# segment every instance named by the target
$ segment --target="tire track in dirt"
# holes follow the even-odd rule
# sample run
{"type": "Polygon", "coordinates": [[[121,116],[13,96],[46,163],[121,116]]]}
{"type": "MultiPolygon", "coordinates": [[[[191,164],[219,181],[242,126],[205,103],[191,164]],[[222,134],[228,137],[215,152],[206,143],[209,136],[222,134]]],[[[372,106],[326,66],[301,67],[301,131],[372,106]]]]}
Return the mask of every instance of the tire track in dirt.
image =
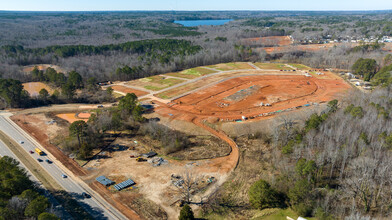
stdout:
{"type": "Polygon", "coordinates": [[[216,130],[208,126],[203,123],[203,118],[201,118],[195,117],[192,121],[194,124],[206,130],[215,136],[229,144],[231,148],[231,152],[228,156],[211,159],[209,160],[210,162],[207,167],[201,167],[198,169],[205,169],[209,171],[207,172],[213,172],[228,173],[232,171],[237,167],[239,160],[239,150],[237,144],[221,130],[216,130]]]}

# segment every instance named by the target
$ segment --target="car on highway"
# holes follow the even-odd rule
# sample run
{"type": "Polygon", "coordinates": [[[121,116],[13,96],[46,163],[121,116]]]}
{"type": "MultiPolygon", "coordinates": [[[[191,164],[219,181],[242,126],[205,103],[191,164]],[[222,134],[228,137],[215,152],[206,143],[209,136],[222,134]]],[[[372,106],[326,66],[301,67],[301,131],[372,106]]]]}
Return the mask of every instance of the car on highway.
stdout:
{"type": "Polygon", "coordinates": [[[39,158],[36,160],[39,162],[43,162],[43,160],[39,158]]]}
{"type": "Polygon", "coordinates": [[[30,154],[34,154],[34,151],[30,150],[29,152],[30,154]]]}
{"type": "Polygon", "coordinates": [[[83,191],[82,196],[85,198],[90,198],[92,197],[88,194],[84,192],[83,191]]]}
{"type": "Polygon", "coordinates": [[[49,164],[50,164],[52,163],[53,162],[48,159],[44,160],[49,164]]]}
{"type": "Polygon", "coordinates": [[[68,177],[64,174],[62,174],[62,178],[66,178],[68,177]]]}
{"type": "Polygon", "coordinates": [[[20,144],[24,144],[24,141],[19,141],[20,144]]]}

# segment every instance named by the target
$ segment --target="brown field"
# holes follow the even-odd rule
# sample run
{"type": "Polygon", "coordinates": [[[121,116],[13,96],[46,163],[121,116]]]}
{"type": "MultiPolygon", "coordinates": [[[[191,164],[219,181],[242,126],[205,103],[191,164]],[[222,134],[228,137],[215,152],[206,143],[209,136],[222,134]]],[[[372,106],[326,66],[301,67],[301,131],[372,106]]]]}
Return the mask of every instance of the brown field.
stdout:
{"type": "Polygon", "coordinates": [[[45,84],[41,82],[30,82],[28,83],[23,83],[24,88],[30,95],[31,96],[37,96],[39,95],[39,91],[44,88],[45,89],[50,93],[48,94],[52,94],[55,91],[52,88],[45,84]]]}
{"type": "Polygon", "coordinates": [[[294,67],[299,70],[309,70],[313,69],[307,66],[302,64],[291,63],[288,65],[292,65],[290,66],[294,67]]]}
{"type": "Polygon", "coordinates": [[[291,70],[293,69],[289,67],[282,63],[255,63],[253,64],[261,69],[265,69],[282,70],[291,70]]]}
{"type": "Polygon", "coordinates": [[[137,96],[139,97],[148,94],[147,92],[143,91],[130,88],[125,86],[117,85],[112,85],[114,86],[110,86],[112,87],[114,91],[117,91],[121,93],[133,93],[137,96]]]}
{"type": "Polygon", "coordinates": [[[172,101],[171,107],[162,111],[165,114],[171,113],[173,118],[178,116],[182,118],[192,118],[190,115],[194,117],[216,117],[223,120],[237,120],[244,116],[248,118],[261,117],[267,116],[282,112],[294,110],[298,106],[304,106],[304,104],[325,102],[331,100],[339,93],[344,92],[351,87],[343,80],[336,77],[332,72],[318,77],[306,77],[302,75],[263,75],[245,76],[234,78],[229,78],[216,84],[181,97],[172,101]],[[261,101],[264,104],[268,103],[272,106],[260,106],[261,101]]]}
{"type": "Polygon", "coordinates": [[[208,66],[208,67],[222,71],[236,70],[247,69],[255,69],[247,63],[241,62],[236,62],[234,63],[225,63],[219,64],[208,66]]]}
{"type": "Polygon", "coordinates": [[[69,122],[70,123],[72,123],[79,120],[82,120],[86,122],[88,121],[88,118],[82,118],[76,117],[76,114],[74,113],[66,113],[62,114],[57,114],[56,116],[65,120],[69,122]]]}
{"type": "Polygon", "coordinates": [[[167,77],[168,76],[159,75],[155,75],[157,76],[153,76],[136,80],[130,81],[126,83],[128,85],[142,88],[154,91],[158,91],[172,86],[181,83],[185,81],[180,79],[167,77]]]}
{"type": "MultiPolygon", "coordinates": [[[[254,49],[257,51],[263,50],[267,52],[268,53],[280,53],[294,51],[306,51],[311,52],[323,50],[327,50],[326,51],[335,46],[339,46],[344,44],[350,47],[354,47],[358,45],[358,43],[328,43],[324,44],[318,44],[298,45],[292,45],[273,47],[262,47],[254,49]]],[[[392,49],[392,46],[387,45],[389,46],[387,46],[382,49],[387,51],[390,46],[392,49]]]]}
{"type": "Polygon", "coordinates": [[[202,76],[217,72],[218,71],[211,70],[213,69],[209,69],[202,67],[196,67],[198,68],[194,68],[186,70],[179,72],[172,73],[166,74],[165,75],[177,77],[188,79],[192,79],[197,78],[201,76],[202,76]]]}
{"type": "Polygon", "coordinates": [[[244,39],[245,43],[254,44],[273,45],[285,46],[290,45],[293,43],[289,36],[270,36],[268,37],[254,38],[250,38],[244,39]]]}

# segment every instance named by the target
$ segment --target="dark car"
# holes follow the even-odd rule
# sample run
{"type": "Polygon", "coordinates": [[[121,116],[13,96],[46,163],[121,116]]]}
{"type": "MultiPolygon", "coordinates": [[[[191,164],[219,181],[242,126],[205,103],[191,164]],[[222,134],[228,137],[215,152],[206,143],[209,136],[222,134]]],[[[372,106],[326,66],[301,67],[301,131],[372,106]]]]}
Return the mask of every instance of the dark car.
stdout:
{"type": "Polygon", "coordinates": [[[43,160],[39,158],[37,160],[38,162],[42,162],[43,160]]]}
{"type": "Polygon", "coordinates": [[[50,164],[52,163],[53,162],[48,159],[44,160],[49,164],[50,164]]]}
{"type": "Polygon", "coordinates": [[[34,152],[30,150],[29,153],[31,154],[35,153],[34,152]]]}
{"type": "Polygon", "coordinates": [[[85,198],[90,198],[92,197],[88,194],[84,192],[83,191],[82,196],[85,198]]]}

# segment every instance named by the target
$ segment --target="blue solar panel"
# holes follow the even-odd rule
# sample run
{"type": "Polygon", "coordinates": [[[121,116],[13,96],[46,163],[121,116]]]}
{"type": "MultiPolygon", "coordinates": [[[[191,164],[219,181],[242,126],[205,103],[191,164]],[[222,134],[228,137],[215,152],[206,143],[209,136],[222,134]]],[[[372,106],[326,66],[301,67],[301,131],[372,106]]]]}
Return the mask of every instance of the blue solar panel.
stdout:
{"type": "Polygon", "coordinates": [[[97,181],[106,186],[114,184],[114,181],[113,181],[109,179],[104,176],[100,176],[96,178],[97,181]]]}
{"type": "Polygon", "coordinates": [[[114,188],[118,190],[119,191],[130,186],[134,185],[136,183],[133,180],[129,179],[125,181],[118,184],[114,185],[114,188]]]}

